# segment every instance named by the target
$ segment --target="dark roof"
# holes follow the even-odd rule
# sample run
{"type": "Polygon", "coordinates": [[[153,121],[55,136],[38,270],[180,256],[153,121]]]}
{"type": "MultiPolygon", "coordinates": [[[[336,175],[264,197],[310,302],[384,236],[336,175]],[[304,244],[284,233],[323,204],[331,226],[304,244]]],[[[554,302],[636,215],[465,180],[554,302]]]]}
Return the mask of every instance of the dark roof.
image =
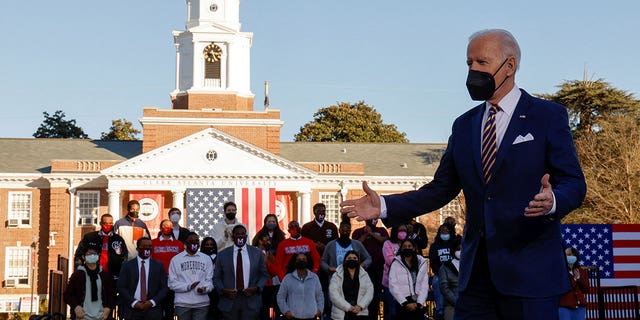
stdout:
{"type": "Polygon", "coordinates": [[[365,175],[374,176],[432,176],[447,145],[445,144],[408,143],[321,143],[297,142],[281,142],[281,156],[295,162],[347,162],[364,163],[365,175]]]}
{"type": "MultiPolygon", "coordinates": [[[[281,156],[293,162],[341,162],[364,163],[365,175],[374,176],[433,176],[446,145],[442,144],[410,143],[319,143],[297,142],[281,142],[281,156]]],[[[79,139],[36,139],[0,138],[0,173],[50,173],[52,160],[98,160],[107,161],[112,160],[123,161],[141,154],[142,150],[142,141],[110,141],[79,139]]]]}
{"type": "Polygon", "coordinates": [[[0,173],[50,173],[52,160],[100,160],[104,161],[113,160],[125,160],[141,154],[142,148],[142,141],[110,141],[79,139],[34,139],[0,138],[0,173]]]}

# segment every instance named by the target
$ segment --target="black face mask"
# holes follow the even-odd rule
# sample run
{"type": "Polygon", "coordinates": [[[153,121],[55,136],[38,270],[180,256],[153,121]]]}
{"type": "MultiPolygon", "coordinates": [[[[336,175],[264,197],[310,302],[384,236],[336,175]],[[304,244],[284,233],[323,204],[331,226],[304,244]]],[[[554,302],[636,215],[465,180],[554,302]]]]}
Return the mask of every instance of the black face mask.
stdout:
{"type": "Polygon", "coordinates": [[[134,218],[138,218],[139,216],[139,212],[133,211],[131,211],[127,214],[131,217],[134,218]]]}
{"type": "Polygon", "coordinates": [[[307,267],[307,262],[305,261],[296,261],[295,264],[296,269],[306,269],[307,267]]]}
{"type": "Polygon", "coordinates": [[[482,101],[489,100],[493,95],[496,90],[501,87],[508,77],[505,78],[497,88],[496,87],[494,76],[504,65],[509,59],[505,59],[505,60],[496,71],[495,71],[493,75],[489,73],[470,69],[468,73],[466,84],[467,88],[472,100],[478,101],[482,101]]]}
{"type": "Polygon", "coordinates": [[[357,268],[359,265],[359,261],[355,260],[345,260],[344,265],[348,268],[352,268],[350,269],[357,268]]]}
{"type": "Polygon", "coordinates": [[[227,220],[234,220],[236,216],[236,213],[226,213],[225,216],[227,220]]]}
{"type": "Polygon", "coordinates": [[[400,252],[401,255],[405,257],[410,257],[415,254],[415,251],[411,249],[402,249],[400,252]]]}
{"type": "Polygon", "coordinates": [[[201,247],[201,252],[207,255],[211,255],[216,253],[216,251],[214,247],[201,247]]]}

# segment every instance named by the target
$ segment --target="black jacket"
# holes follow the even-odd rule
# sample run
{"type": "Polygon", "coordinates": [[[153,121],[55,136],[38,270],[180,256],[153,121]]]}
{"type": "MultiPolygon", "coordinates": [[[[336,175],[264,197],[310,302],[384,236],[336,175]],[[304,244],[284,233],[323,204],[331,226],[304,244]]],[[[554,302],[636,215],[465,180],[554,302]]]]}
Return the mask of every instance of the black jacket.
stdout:
{"type": "MultiPolygon", "coordinates": [[[[119,235],[112,232],[110,233],[108,245],[108,261],[107,263],[108,271],[115,279],[119,275],[122,263],[127,260],[128,251],[124,239],[119,235]]],[[[96,231],[85,234],[80,242],[74,256],[75,267],[84,264],[83,257],[89,248],[101,248],[103,242],[102,231],[96,231]]]]}

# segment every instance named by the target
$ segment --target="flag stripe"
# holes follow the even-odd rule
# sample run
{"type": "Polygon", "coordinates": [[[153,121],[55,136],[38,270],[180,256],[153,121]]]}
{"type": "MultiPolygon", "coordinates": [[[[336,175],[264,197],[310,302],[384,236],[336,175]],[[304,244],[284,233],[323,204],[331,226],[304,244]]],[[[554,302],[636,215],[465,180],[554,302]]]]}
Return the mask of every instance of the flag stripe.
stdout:
{"type": "Polygon", "coordinates": [[[241,223],[242,223],[247,226],[250,226],[249,221],[249,190],[246,188],[242,188],[241,192],[242,198],[242,202],[241,207],[242,209],[242,213],[241,218],[242,216],[241,223]]]}
{"type": "Polygon", "coordinates": [[[256,188],[255,193],[255,206],[256,210],[254,211],[255,213],[255,225],[256,230],[260,230],[262,227],[263,205],[263,189],[261,188],[256,188]]]}
{"type": "Polygon", "coordinates": [[[615,240],[615,238],[614,237],[613,243],[614,247],[621,248],[640,248],[640,240],[615,240]]]}
{"type": "Polygon", "coordinates": [[[636,270],[632,271],[615,271],[614,274],[616,278],[640,278],[640,271],[636,270]]]}
{"type": "Polygon", "coordinates": [[[613,261],[615,264],[622,263],[640,263],[640,256],[615,256],[613,260],[613,261]]]}
{"type": "Polygon", "coordinates": [[[639,227],[640,225],[636,224],[613,224],[612,227],[612,231],[616,233],[624,233],[628,232],[637,234],[639,231],[639,227]]]}
{"type": "Polygon", "coordinates": [[[274,214],[276,213],[276,192],[275,188],[270,188],[269,191],[269,213],[274,214]]]}
{"type": "Polygon", "coordinates": [[[640,256],[640,247],[638,248],[616,248],[614,247],[613,251],[615,256],[640,256]]]}

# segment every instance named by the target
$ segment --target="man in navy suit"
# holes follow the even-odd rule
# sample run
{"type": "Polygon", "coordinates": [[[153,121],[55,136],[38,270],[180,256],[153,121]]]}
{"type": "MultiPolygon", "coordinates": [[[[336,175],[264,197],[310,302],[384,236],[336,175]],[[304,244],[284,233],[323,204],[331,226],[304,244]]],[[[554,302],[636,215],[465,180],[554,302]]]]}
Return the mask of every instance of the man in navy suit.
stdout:
{"type": "Polygon", "coordinates": [[[455,120],[447,147],[432,181],[415,191],[380,197],[363,182],[366,197],[342,202],[341,212],[360,219],[380,218],[389,226],[405,223],[413,217],[439,209],[463,191],[466,203],[466,223],[463,236],[459,283],[460,295],[456,305],[455,319],[557,319],[559,296],[570,289],[560,233],[560,220],[581,204],[586,192],[586,186],[569,129],[567,111],[563,106],[531,96],[515,84],[515,74],[520,62],[520,49],[514,37],[506,30],[484,30],[471,35],[467,50],[467,64],[469,68],[467,86],[472,99],[485,101],[455,120]]]}
{"type": "Polygon", "coordinates": [[[150,238],[143,237],[137,240],[137,246],[138,256],[134,259],[129,260],[122,265],[119,278],[117,285],[119,295],[119,314],[121,318],[128,320],[135,320],[142,319],[149,320],[162,319],[162,310],[159,304],[164,298],[168,291],[166,274],[162,263],[149,258],[151,254],[152,242],[150,238]]]}
{"type": "Polygon", "coordinates": [[[217,254],[214,270],[214,287],[221,295],[218,307],[222,313],[225,320],[253,320],[258,318],[262,300],[261,292],[268,278],[264,253],[259,249],[247,244],[247,231],[244,225],[239,224],[232,228],[233,245],[224,249],[217,254]]]}

